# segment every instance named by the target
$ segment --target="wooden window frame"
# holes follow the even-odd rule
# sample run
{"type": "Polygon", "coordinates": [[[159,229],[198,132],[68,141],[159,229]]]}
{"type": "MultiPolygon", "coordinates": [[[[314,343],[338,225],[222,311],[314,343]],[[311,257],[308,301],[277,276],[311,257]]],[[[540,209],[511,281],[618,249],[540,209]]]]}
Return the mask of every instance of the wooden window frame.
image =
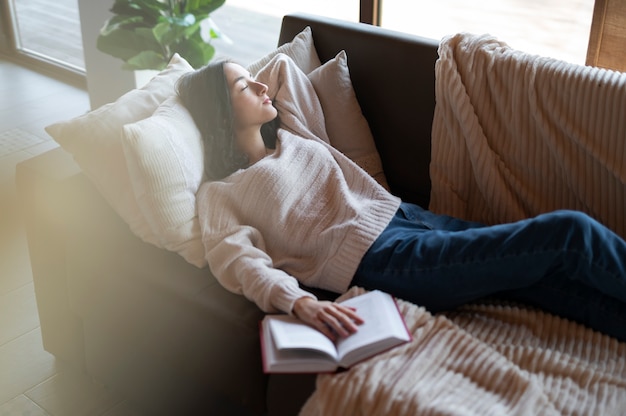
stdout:
{"type": "Polygon", "coordinates": [[[360,13],[359,18],[360,22],[369,24],[377,26],[381,26],[381,20],[382,0],[360,0],[360,13]]]}
{"type": "Polygon", "coordinates": [[[596,0],[594,6],[589,42],[586,59],[587,65],[622,71],[626,71],[626,4],[621,0],[596,0]]]}

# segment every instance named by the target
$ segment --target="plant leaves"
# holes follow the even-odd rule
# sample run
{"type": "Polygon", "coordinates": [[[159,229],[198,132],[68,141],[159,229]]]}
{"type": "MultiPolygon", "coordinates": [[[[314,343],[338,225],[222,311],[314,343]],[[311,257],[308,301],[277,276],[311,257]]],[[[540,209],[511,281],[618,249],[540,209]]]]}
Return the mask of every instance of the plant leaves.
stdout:
{"type": "Polygon", "coordinates": [[[193,68],[200,68],[211,60],[215,52],[214,46],[204,42],[190,39],[186,39],[176,46],[176,51],[185,59],[186,59],[193,68]]]}
{"type": "Polygon", "coordinates": [[[205,24],[209,14],[224,4],[226,0],[116,0],[111,10],[115,15],[105,23],[97,40],[97,47],[100,51],[121,59],[126,62],[124,69],[161,69],[166,66],[173,54],[177,52],[182,56],[195,68],[203,66],[213,57],[215,50],[209,42],[220,35],[219,29],[201,34],[201,23],[205,24]]]}
{"type": "Polygon", "coordinates": [[[118,29],[105,36],[101,35],[98,37],[96,46],[101,51],[108,54],[126,61],[142,51],[153,51],[160,53],[162,48],[155,38],[150,29],[143,28],[139,28],[135,30],[118,29]]]}

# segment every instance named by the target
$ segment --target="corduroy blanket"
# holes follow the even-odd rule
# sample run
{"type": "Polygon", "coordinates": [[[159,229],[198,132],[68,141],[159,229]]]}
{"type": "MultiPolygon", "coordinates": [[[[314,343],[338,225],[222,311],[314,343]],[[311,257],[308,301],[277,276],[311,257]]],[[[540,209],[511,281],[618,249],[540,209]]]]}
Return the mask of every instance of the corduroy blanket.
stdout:
{"type": "MultiPolygon", "coordinates": [[[[411,342],[369,359],[344,372],[318,376],[316,390],[301,410],[302,416],[355,415],[554,415],[623,415],[626,409],[626,345],[582,326],[539,311],[512,306],[492,305],[469,305],[450,313],[433,316],[423,308],[398,299],[398,305],[414,338],[411,342]]],[[[352,288],[343,298],[351,297],[363,292],[361,288],[352,288]]]]}
{"type": "MultiPolygon", "coordinates": [[[[515,220],[560,208],[583,210],[624,236],[626,197],[626,74],[580,66],[518,52],[490,36],[461,34],[443,39],[436,68],[436,107],[433,127],[431,173],[432,187],[430,210],[486,223],[497,223],[515,220]]],[[[493,304],[467,305],[455,311],[434,316],[415,304],[398,301],[414,341],[372,358],[342,373],[318,376],[316,390],[300,412],[303,416],[325,415],[622,415],[626,414],[626,344],[572,322],[531,308],[493,304]]],[[[353,288],[344,297],[360,294],[363,289],[353,288]]]]}
{"type": "Polygon", "coordinates": [[[432,186],[430,210],[489,224],[513,221],[553,210],[566,208],[584,211],[625,238],[626,231],[626,74],[603,69],[576,65],[555,59],[531,55],[515,50],[491,36],[460,34],[442,39],[436,66],[436,104],[432,135],[432,159],[430,169],[432,186]]]}

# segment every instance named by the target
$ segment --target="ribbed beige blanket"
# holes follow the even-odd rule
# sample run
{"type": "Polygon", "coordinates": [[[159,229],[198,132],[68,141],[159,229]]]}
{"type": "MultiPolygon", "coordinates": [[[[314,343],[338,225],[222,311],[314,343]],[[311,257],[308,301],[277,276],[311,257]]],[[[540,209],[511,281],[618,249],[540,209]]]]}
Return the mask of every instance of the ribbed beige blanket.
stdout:
{"type": "MultiPolygon", "coordinates": [[[[538,311],[510,306],[470,305],[445,315],[433,316],[424,309],[408,302],[397,301],[414,341],[367,360],[342,373],[318,376],[316,390],[300,412],[303,416],[356,415],[562,415],[626,415],[626,344],[587,329],[580,325],[538,311]]],[[[343,297],[351,297],[363,291],[354,287],[343,297]]]]}
{"type": "Polygon", "coordinates": [[[621,235],[626,237],[626,74],[602,69],[582,66],[517,51],[492,37],[460,34],[442,39],[439,50],[440,58],[436,65],[436,105],[432,136],[432,159],[430,170],[432,182],[430,210],[489,224],[512,221],[561,208],[575,209],[586,212],[621,235]]]}

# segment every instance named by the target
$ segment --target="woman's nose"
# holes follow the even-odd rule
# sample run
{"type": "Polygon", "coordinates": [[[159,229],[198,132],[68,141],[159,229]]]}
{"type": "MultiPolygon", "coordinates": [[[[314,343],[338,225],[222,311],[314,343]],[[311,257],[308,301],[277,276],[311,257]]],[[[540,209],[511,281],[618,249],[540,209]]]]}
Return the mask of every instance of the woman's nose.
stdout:
{"type": "Polygon", "coordinates": [[[265,94],[268,90],[268,86],[260,82],[256,82],[257,86],[257,90],[259,94],[265,94]]]}

